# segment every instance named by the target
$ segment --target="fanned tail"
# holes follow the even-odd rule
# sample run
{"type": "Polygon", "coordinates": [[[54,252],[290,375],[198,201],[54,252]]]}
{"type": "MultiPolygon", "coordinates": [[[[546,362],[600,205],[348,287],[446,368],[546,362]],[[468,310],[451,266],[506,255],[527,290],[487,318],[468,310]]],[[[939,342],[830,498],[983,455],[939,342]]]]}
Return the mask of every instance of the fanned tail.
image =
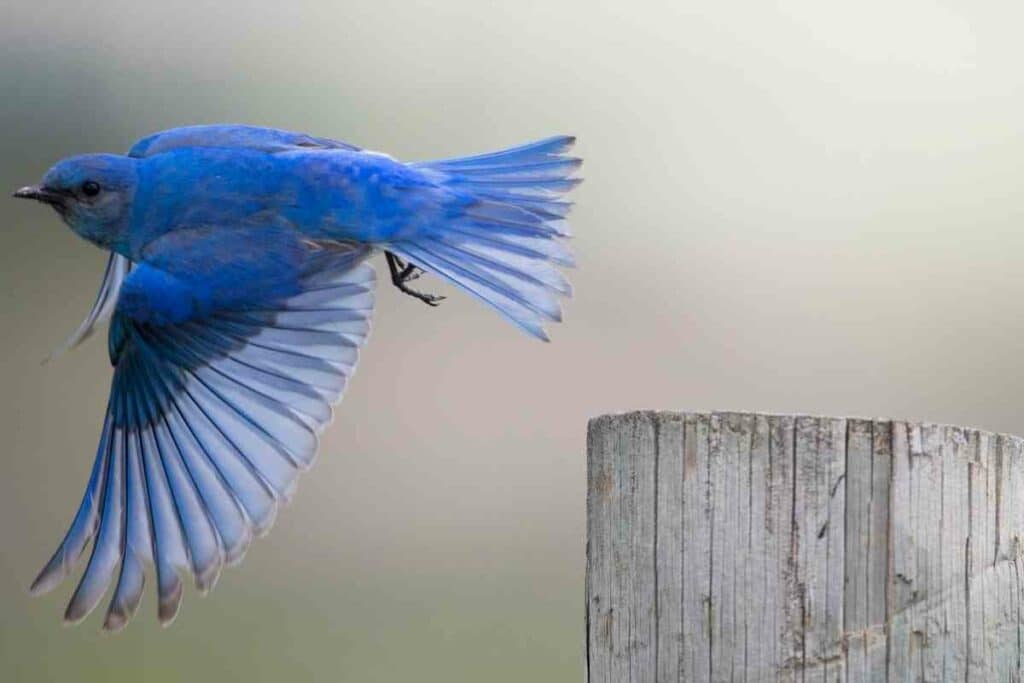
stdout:
{"type": "Polygon", "coordinates": [[[412,166],[439,172],[442,184],[466,197],[455,216],[408,239],[389,243],[385,248],[429,272],[442,276],[486,303],[533,336],[547,341],[544,322],[561,322],[560,296],[571,296],[571,285],[555,266],[571,267],[576,263],[564,240],[570,235],[565,219],[572,205],[561,198],[582,180],[572,177],[583,161],[567,155],[576,138],[559,136],[501,151],[475,156],[419,163],[412,166]]]}

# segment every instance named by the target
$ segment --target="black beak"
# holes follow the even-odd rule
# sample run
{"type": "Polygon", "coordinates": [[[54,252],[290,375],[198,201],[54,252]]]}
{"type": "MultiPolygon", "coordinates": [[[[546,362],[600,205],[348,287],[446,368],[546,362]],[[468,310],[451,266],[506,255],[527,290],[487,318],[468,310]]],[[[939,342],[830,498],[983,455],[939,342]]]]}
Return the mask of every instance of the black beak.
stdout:
{"type": "Polygon", "coordinates": [[[22,187],[13,194],[13,197],[18,198],[35,200],[44,203],[52,205],[60,205],[64,202],[61,194],[47,189],[39,185],[22,187]]]}

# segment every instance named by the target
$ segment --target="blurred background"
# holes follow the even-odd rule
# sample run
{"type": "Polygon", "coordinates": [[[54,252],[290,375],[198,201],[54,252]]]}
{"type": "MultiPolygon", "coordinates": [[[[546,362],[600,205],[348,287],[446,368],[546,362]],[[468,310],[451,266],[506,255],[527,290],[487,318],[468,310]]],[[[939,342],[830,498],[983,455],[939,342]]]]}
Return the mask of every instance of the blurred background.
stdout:
{"type": "MultiPolygon", "coordinates": [[[[1024,434],[1022,379],[1024,207],[1024,46],[1018,38],[1024,10],[1019,3],[755,1],[451,2],[136,3],[5,3],[0,31],[0,186],[5,192],[34,181],[57,159],[77,152],[120,151],[151,131],[190,123],[247,122],[341,138],[409,160],[483,152],[556,133],[576,133],[587,179],[575,199],[576,294],[548,346],[530,339],[461,293],[433,310],[383,285],[372,338],[315,467],[271,533],[204,599],[189,591],[173,628],[157,627],[152,593],[126,633],[104,638],[97,615],[73,630],[59,625],[71,582],[43,599],[29,599],[26,588],[62,535],[78,503],[92,459],[111,374],[101,337],[43,367],[39,362],[77,324],[94,297],[105,256],[75,237],[45,208],[0,197],[0,383],[0,431],[6,440],[0,467],[0,679],[16,681],[280,681],[564,681],[582,677],[585,431],[590,415],[637,408],[754,410],[914,418],[1024,434]]],[[[430,291],[451,292],[431,277],[421,282],[430,291]]]]}

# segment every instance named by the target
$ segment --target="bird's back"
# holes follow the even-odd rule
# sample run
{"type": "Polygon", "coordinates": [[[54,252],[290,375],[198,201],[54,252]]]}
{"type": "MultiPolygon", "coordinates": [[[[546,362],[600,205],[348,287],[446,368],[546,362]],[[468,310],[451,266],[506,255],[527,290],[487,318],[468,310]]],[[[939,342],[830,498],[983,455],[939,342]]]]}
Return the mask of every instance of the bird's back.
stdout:
{"type": "Polygon", "coordinates": [[[430,174],[410,167],[384,155],[346,149],[293,149],[275,152],[246,148],[180,147],[141,160],[133,213],[134,251],[138,250],[154,238],[173,230],[262,224],[291,227],[312,238],[380,241],[414,228],[409,221],[430,218],[444,201],[443,192],[431,181],[430,174]]]}

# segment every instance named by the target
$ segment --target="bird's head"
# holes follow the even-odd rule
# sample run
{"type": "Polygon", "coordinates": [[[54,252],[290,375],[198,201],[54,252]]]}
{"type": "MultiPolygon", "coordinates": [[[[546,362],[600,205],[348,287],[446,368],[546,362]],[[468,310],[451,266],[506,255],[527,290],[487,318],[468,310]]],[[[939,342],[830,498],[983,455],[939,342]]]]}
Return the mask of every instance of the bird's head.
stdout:
{"type": "Polygon", "coordinates": [[[52,206],[74,232],[102,247],[116,250],[127,239],[131,208],[137,183],[136,160],[125,156],[109,154],[92,154],[72,157],[60,161],[47,172],[39,185],[25,187],[14,193],[15,197],[35,200],[52,206]]]}

